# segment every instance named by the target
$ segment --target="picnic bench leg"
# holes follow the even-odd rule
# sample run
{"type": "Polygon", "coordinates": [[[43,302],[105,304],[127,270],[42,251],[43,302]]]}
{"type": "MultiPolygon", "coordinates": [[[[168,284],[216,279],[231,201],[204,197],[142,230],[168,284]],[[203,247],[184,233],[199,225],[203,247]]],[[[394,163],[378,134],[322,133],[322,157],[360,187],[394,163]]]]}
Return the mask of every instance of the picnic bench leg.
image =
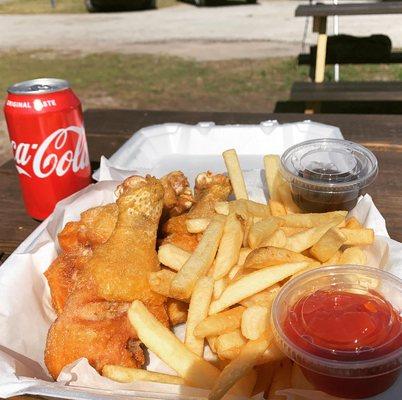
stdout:
{"type": "MultiPolygon", "coordinates": [[[[314,79],[315,82],[319,83],[324,82],[326,57],[327,37],[326,29],[327,25],[327,21],[326,17],[314,17],[313,24],[313,32],[317,32],[318,34],[317,44],[316,61],[314,79]]],[[[320,111],[321,106],[321,102],[306,102],[305,113],[308,114],[312,114],[320,111]]]]}
{"type": "Polygon", "coordinates": [[[324,81],[325,68],[326,56],[327,38],[326,29],[327,21],[326,17],[314,17],[313,32],[318,32],[317,49],[316,59],[315,76],[315,82],[320,83],[324,81]]]}

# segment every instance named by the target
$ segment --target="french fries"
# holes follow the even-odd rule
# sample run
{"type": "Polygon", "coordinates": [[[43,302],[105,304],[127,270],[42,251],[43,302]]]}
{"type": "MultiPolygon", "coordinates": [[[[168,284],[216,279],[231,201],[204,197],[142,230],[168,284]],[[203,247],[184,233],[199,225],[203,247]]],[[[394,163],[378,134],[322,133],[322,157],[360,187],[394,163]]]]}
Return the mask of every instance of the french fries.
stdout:
{"type": "Polygon", "coordinates": [[[285,234],[281,229],[277,229],[271,236],[263,240],[262,244],[260,245],[263,247],[267,247],[269,246],[281,248],[286,246],[287,242],[287,238],[285,234]]]}
{"type": "Polygon", "coordinates": [[[170,292],[173,297],[183,300],[189,299],[196,283],[198,279],[207,273],[213,262],[223,233],[226,218],[217,214],[213,219],[204,233],[202,238],[197,247],[190,257],[180,270],[177,273],[171,284],[170,292]]]}
{"type": "Polygon", "coordinates": [[[248,237],[248,243],[251,249],[258,248],[265,238],[267,239],[274,234],[274,233],[278,228],[281,224],[281,220],[277,218],[273,217],[266,219],[252,225],[249,232],[248,237]]]}
{"type": "Polygon", "coordinates": [[[286,244],[284,247],[289,250],[296,252],[301,252],[311,247],[316,243],[326,234],[328,230],[339,224],[341,217],[335,217],[332,221],[323,225],[314,227],[289,237],[288,236],[286,244]]]}
{"type": "Polygon", "coordinates": [[[217,337],[215,344],[216,351],[220,359],[232,359],[238,356],[242,347],[247,343],[247,339],[244,337],[239,329],[223,334],[217,337]]]}
{"type": "Polygon", "coordinates": [[[124,383],[128,383],[138,381],[146,381],[164,383],[171,384],[175,384],[186,385],[186,382],[183,378],[166,374],[149,371],[143,369],[135,368],[130,368],[117,365],[105,365],[102,370],[102,375],[108,378],[118,382],[124,383]]]}
{"type": "Polygon", "coordinates": [[[345,228],[350,229],[362,229],[363,227],[357,219],[358,218],[352,217],[348,219],[347,219],[345,224],[345,228]]]}
{"type": "Polygon", "coordinates": [[[248,195],[244,180],[242,171],[239,162],[237,154],[235,150],[231,149],[226,151],[222,154],[224,159],[229,176],[236,199],[248,199],[248,195]]]}
{"type": "Polygon", "coordinates": [[[199,338],[217,336],[230,332],[240,327],[242,315],[245,309],[243,306],[238,306],[233,308],[217,314],[209,316],[197,325],[194,331],[194,335],[199,338]]]}
{"type": "Polygon", "coordinates": [[[320,240],[311,247],[310,252],[315,258],[322,262],[328,261],[338,250],[347,240],[346,236],[338,229],[331,228],[322,236],[320,240]]]}
{"type": "Polygon", "coordinates": [[[299,366],[295,363],[294,363],[292,367],[291,376],[291,380],[290,384],[292,388],[299,389],[310,390],[314,390],[314,387],[305,377],[299,366]]]}
{"type": "Polygon", "coordinates": [[[227,285],[227,280],[225,276],[224,278],[218,279],[218,280],[214,282],[213,293],[213,299],[217,299],[220,297],[227,285]]]}
{"type": "Polygon", "coordinates": [[[344,225],[344,219],[347,215],[347,211],[332,211],[334,212],[322,213],[317,213],[295,214],[291,214],[280,216],[284,226],[293,227],[306,228],[310,228],[315,227],[326,224],[331,220],[338,218],[339,220],[339,225],[344,225]]]}
{"type": "Polygon", "coordinates": [[[268,398],[274,400],[283,400],[287,397],[276,394],[277,390],[285,389],[290,387],[290,383],[292,368],[292,362],[289,358],[284,358],[280,363],[274,374],[269,391],[268,398]]]}
{"type": "Polygon", "coordinates": [[[137,300],[133,302],[128,311],[129,320],[133,327],[137,333],[138,337],[144,345],[181,376],[189,384],[197,387],[209,389],[213,386],[220,373],[218,369],[191,351],[167,328],[160,323],[147,309],[141,301],[137,300]]]}
{"type": "Polygon", "coordinates": [[[205,231],[208,226],[210,222],[210,219],[206,218],[194,218],[192,219],[190,218],[186,220],[186,224],[187,230],[190,233],[201,233],[205,231]]]}
{"type": "MultiPolygon", "coordinates": [[[[158,252],[159,261],[168,268],[150,274],[149,281],[152,290],[168,297],[167,310],[172,325],[186,322],[184,345],[147,310],[141,302],[134,301],[128,312],[129,319],[140,340],[179,375],[174,376],[115,366],[105,366],[104,375],[121,382],[140,380],[184,384],[211,390],[209,400],[219,400],[228,392],[248,397],[252,395],[257,376],[255,368],[265,371],[258,384],[257,392],[264,390],[269,399],[278,400],[284,398],[276,392],[291,387],[308,388],[299,369],[286,357],[275,343],[269,326],[272,305],[284,282],[312,269],[335,264],[367,264],[367,256],[360,247],[374,242],[374,230],[364,228],[355,217],[346,219],[347,211],[301,214],[299,207],[294,203],[289,185],[279,175],[279,156],[269,155],[263,158],[270,197],[267,205],[249,200],[236,152],[230,149],[223,154],[236,198],[234,201],[221,201],[209,206],[217,213],[212,217],[185,220],[188,233],[202,234],[201,240],[192,254],[172,244],[161,245],[158,252]],[[205,340],[217,358],[213,365],[203,359],[205,340]]],[[[368,286],[375,287],[376,281],[367,281],[368,286]]]]}
{"type": "MultiPolygon", "coordinates": [[[[265,170],[265,175],[269,193],[270,199],[278,201],[280,200],[278,192],[278,187],[282,182],[279,171],[280,159],[278,155],[267,155],[263,158],[265,170]]],[[[272,213],[272,208],[271,211],[272,213]]]]}
{"type": "Polygon", "coordinates": [[[339,264],[344,265],[349,265],[347,264],[356,265],[366,265],[367,261],[367,258],[364,252],[358,247],[350,247],[346,249],[345,249],[339,258],[339,264]]]}
{"type": "Polygon", "coordinates": [[[249,373],[268,347],[272,339],[272,335],[265,335],[262,337],[254,341],[249,341],[241,350],[238,357],[233,360],[225,367],[221,373],[208,397],[209,400],[220,400],[230,388],[238,381],[249,373]]]}
{"type": "Polygon", "coordinates": [[[269,201],[269,205],[272,216],[282,216],[287,214],[285,208],[281,202],[276,200],[270,199],[269,201]]]}
{"type": "Polygon", "coordinates": [[[242,301],[239,303],[245,307],[260,306],[268,308],[270,310],[273,302],[280,289],[280,285],[276,284],[264,290],[242,300],[242,301]]]}
{"type": "Polygon", "coordinates": [[[285,264],[266,268],[258,270],[235,281],[228,286],[222,294],[220,298],[211,302],[209,314],[215,314],[229,307],[254,294],[259,292],[292,275],[308,267],[308,262],[301,262],[299,263],[285,264]]]}
{"type": "Polygon", "coordinates": [[[249,307],[245,310],[242,316],[241,327],[241,332],[244,337],[250,340],[255,340],[259,338],[263,334],[267,328],[269,324],[269,320],[270,312],[268,308],[257,305],[249,307]]]}
{"type": "Polygon", "coordinates": [[[294,252],[286,249],[275,247],[269,246],[257,249],[256,249],[249,253],[244,263],[244,268],[256,269],[260,269],[276,265],[297,262],[301,262],[305,261],[310,262],[314,260],[299,253],[294,252]]]}
{"type": "Polygon", "coordinates": [[[202,358],[204,351],[204,339],[194,336],[194,330],[197,325],[207,317],[213,291],[213,280],[209,277],[202,277],[196,283],[190,302],[186,327],[185,339],[184,343],[189,349],[202,358]]]}
{"type": "Polygon", "coordinates": [[[178,247],[173,244],[167,243],[169,244],[164,244],[159,247],[158,252],[158,258],[160,263],[176,271],[179,271],[192,254],[178,247]]]}
{"type": "Polygon", "coordinates": [[[346,240],[343,244],[352,246],[361,245],[368,245],[374,243],[374,233],[373,229],[364,228],[358,229],[353,228],[353,229],[344,228],[339,230],[346,236],[346,240]]]}
{"type": "Polygon", "coordinates": [[[278,186],[278,194],[281,201],[285,209],[287,214],[294,214],[301,213],[301,211],[299,207],[294,203],[289,185],[287,182],[284,183],[278,186]]]}
{"type": "Polygon", "coordinates": [[[243,240],[243,231],[242,226],[235,213],[228,215],[225,224],[223,234],[216,257],[212,275],[215,281],[223,278],[238,261],[243,240]]]}

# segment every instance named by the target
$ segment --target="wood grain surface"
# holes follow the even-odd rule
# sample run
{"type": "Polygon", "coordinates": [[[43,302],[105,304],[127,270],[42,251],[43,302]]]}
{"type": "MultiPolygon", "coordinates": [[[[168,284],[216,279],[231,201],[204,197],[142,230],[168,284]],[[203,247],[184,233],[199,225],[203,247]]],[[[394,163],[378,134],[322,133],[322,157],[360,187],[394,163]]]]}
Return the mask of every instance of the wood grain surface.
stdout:
{"type": "MultiPolygon", "coordinates": [[[[375,153],[379,162],[380,172],[376,181],[368,190],[378,208],[385,218],[390,235],[398,241],[402,241],[402,186],[399,170],[402,166],[402,115],[362,115],[318,114],[307,117],[312,120],[339,127],[345,138],[365,145],[375,153]]],[[[146,126],[168,122],[177,122],[195,124],[201,121],[213,121],[217,124],[254,124],[273,119],[282,123],[300,121],[307,119],[305,114],[266,114],[163,111],[103,110],[88,110],[85,114],[87,137],[91,160],[98,161],[101,155],[110,156],[136,131],[146,126]]],[[[0,167],[0,178],[2,185],[0,196],[0,260],[4,260],[40,223],[30,218],[25,212],[21,197],[18,179],[12,160],[0,167]]]]}

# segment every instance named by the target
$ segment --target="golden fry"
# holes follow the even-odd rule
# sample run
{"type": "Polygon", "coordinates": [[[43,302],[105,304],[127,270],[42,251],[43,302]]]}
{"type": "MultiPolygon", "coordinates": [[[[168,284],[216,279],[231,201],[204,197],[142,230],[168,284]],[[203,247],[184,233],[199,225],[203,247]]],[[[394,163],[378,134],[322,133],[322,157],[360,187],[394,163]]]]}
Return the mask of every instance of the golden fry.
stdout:
{"type": "Polygon", "coordinates": [[[344,219],[347,215],[347,211],[333,211],[335,212],[320,213],[298,214],[290,214],[282,216],[281,219],[283,222],[284,226],[306,228],[310,228],[315,227],[326,224],[331,220],[335,219],[339,219],[339,227],[344,223],[344,219]]]}
{"type": "Polygon", "coordinates": [[[230,388],[250,371],[256,364],[258,360],[263,354],[272,340],[272,335],[266,336],[265,335],[261,338],[254,341],[250,341],[242,348],[238,357],[233,360],[225,367],[221,373],[208,397],[209,400],[219,400],[228,392],[230,388]]]}
{"type": "Polygon", "coordinates": [[[197,281],[192,294],[188,311],[188,316],[186,326],[185,340],[184,342],[187,347],[196,354],[202,357],[204,352],[204,339],[196,337],[194,334],[194,330],[197,325],[207,317],[213,291],[213,280],[209,277],[202,277],[197,281]]]}
{"type": "Polygon", "coordinates": [[[278,192],[280,200],[283,205],[285,209],[287,214],[294,214],[301,213],[301,211],[299,207],[294,203],[289,185],[286,181],[278,187],[278,192]]]}
{"type": "Polygon", "coordinates": [[[350,229],[360,229],[364,228],[362,224],[356,219],[358,218],[352,217],[348,219],[347,219],[345,224],[345,228],[350,229]]]}
{"type": "Polygon", "coordinates": [[[214,315],[211,315],[198,324],[194,331],[194,335],[199,338],[214,336],[218,336],[224,333],[227,333],[236,329],[240,327],[242,315],[245,309],[243,306],[238,306],[233,308],[214,315]]]}
{"type": "Polygon", "coordinates": [[[261,244],[262,247],[268,247],[272,246],[273,247],[282,248],[286,246],[287,242],[287,238],[285,234],[281,229],[277,229],[271,236],[263,240],[261,244]]]}
{"type": "Polygon", "coordinates": [[[273,302],[277,295],[281,287],[277,284],[276,284],[264,290],[242,300],[240,304],[246,307],[259,306],[265,307],[270,310],[273,302]]]}
{"type": "Polygon", "coordinates": [[[277,229],[281,224],[281,220],[277,218],[273,217],[266,219],[252,225],[249,232],[248,239],[248,243],[251,249],[258,248],[263,241],[271,236],[277,229]]]}
{"type": "Polygon", "coordinates": [[[186,220],[186,227],[188,232],[191,233],[201,233],[205,231],[208,226],[210,222],[210,218],[198,218],[190,219],[190,218],[186,220]]]}
{"type": "Polygon", "coordinates": [[[342,233],[339,229],[331,228],[324,234],[318,242],[311,247],[310,252],[315,258],[322,262],[325,262],[329,260],[347,240],[346,236],[342,233]]]}
{"type": "Polygon", "coordinates": [[[223,359],[231,359],[235,357],[239,354],[241,349],[246,343],[247,341],[238,328],[236,330],[223,334],[217,337],[215,344],[216,351],[219,357],[223,359]]]}
{"type": "Polygon", "coordinates": [[[301,252],[311,247],[319,241],[326,233],[330,229],[338,225],[339,221],[341,217],[337,217],[330,222],[323,225],[311,228],[303,232],[294,235],[287,238],[287,242],[285,246],[286,249],[296,252],[301,252]]]}
{"type": "Polygon", "coordinates": [[[284,206],[281,202],[276,200],[270,199],[269,201],[269,205],[272,216],[283,216],[287,214],[284,206]]]}
{"type": "Polygon", "coordinates": [[[230,284],[222,294],[220,298],[211,302],[209,314],[215,314],[229,307],[254,294],[259,292],[292,275],[299,271],[304,269],[309,266],[307,262],[301,262],[299,263],[285,264],[277,266],[274,266],[258,270],[250,274],[246,275],[230,284]]]}
{"type": "Polygon", "coordinates": [[[158,252],[158,258],[160,263],[176,271],[180,270],[187,261],[192,254],[173,244],[167,243],[169,244],[164,244],[159,247],[158,252]]]}
{"type": "Polygon", "coordinates": [[[207,273],[213,262],[223,233],[225,221],[225,217],[218,215],[213,218],[202,238],[195,250],[187,261],[176,275],[172,282],[170,292],[172,297],[184,300],[189,299],[196,283],[198,279],[207,273]]]}
{"type": "Polygon", "coordinates": [[[280,390],[290,388],[290,383],[292,368],[292,362],[289,358],[284,358],[279,364],[274,374],[269,392],[268,398],[274,400],[286,400],[286,396],[276,394],[276,392],[280,390]]]}
{"type": "Polygon", "coordinates": [[[366,265],[367,263],[367,258],[365,253],[358,247],[351,247],[346,249],[345,249],[341,255],[338,262],[341,265],[349,265],[347,264],[356,265],[366,265]]]}
{"type": "Polygon", "coordinates": [[[102,375],[108,378],[118,382],[125,383],[129,383],[137,381],[148,381],[161,383],[174,384],[184,385],[187,383],[183,378],[166,374],[149,371],[142,369],[134,368],[130,368],[117,365],[105,365],[102,370],[102,375]]]}
{"type": "Polygon", "coordinates": [[[374,241],[374,233],[373,229],[366,228],[358,229],[353,229],[341,228],[340,230],[346,237],[346,241],[343,243],[346,245],[350,245],[354,246],[359,245],[369,245],[373,243],[374,241]]]}
{"type": "Polygon", "coordinates": [[[230,214],[227,218],[214,265],[212,276],[215,281],[223,278],[238,261],[243,240],[243,230],[240,222],[235,214],[230,214]]]}
{"type": "Polygon", "coordinates": [[[268,188],[269,194],[270,199],[275,200],[279,200],[278,187],[283,181],[280,175],[279,168],[280,163],[280,159],[278,155],[267,155],[263,158],[265,170],[265,175],[268,188]]]}
{"type": "Polygon", "coordinates": [[[173,369],[189,384],[193,386],[208,389],[212,387],[216,381],[220,373],[218,369],[191,351],[166,327],[159,322],[147,309],[141,301],[136,300],[131,305],[128,312],[129,321],[137,333],[138,337],[145,346],[169,366],[173,369]]]}
{"type": "Polygon", "coordinates": [[[236,199],[248,199],[248,195],[243,175],[237,154],[235,150],[231,149],[222,153],[231,183],[236,199]]]}
{"type": "Polygon", "coordinates": [[[245,310],[242,316],[241,327],[241,332],[244,337],[250,340],[255,340],[259,338],[266,330],[269,323],[270,310],[266,307],[256,305],[250,307],[245,310]]]}
{"type": "Polygon", "coordinates": [[[271,266],[288,263],[299,262],[305,261],[310,262],[314,260],[301,254],[285,249],[269,246],[253,250],[247,257],[244,263],[244,268],[257,269],[265,268],[271,266]]]}

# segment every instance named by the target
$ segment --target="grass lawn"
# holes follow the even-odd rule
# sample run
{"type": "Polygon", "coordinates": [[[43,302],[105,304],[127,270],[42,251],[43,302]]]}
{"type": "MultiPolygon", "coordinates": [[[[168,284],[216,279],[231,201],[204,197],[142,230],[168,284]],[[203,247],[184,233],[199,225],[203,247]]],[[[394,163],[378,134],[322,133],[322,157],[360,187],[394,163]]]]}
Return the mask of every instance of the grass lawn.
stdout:
{"type": "MultiPolygon", "coordinates": [[[[12,83],[37,77],[58,77],[68,79],[85,107],[118,107],[163,109],[234,111],[246,111],[265,112],[272,111],[276,102],[288,98],[291,85],[295,80],[308,80],[308,67],[298,67],[294,58],[286,58],[255,60],[238,60],[207,62],[197,62],[174,57],[145,55],[127,55],[107,53],[82,56],[77,58],[69,55],[64,56],[50,52],[16,53],[3,53],[0,57],[0,86],[3,91],[12,83]]],[[[341,78],[347,80],[402,80],[402,69],[397,65],[373,65],[369,66],[341,66],[341,78]]],[[[332,69],[328,68],[327,75],[331,74],[332,69]]]]}
{"type": "MultiPolygon", "coordinates": [[[[30,14],[53,13],[87,13],[84,3],[84,0],[56,0],[56,8],[52,9],[50,0],[7,0],[4,4],[0,4],[0,14],[4,13],[15,14],[30,14]]],[[[157,0],[158,8],[168,7],[177,4],[177,0],[157,0]]]]}

